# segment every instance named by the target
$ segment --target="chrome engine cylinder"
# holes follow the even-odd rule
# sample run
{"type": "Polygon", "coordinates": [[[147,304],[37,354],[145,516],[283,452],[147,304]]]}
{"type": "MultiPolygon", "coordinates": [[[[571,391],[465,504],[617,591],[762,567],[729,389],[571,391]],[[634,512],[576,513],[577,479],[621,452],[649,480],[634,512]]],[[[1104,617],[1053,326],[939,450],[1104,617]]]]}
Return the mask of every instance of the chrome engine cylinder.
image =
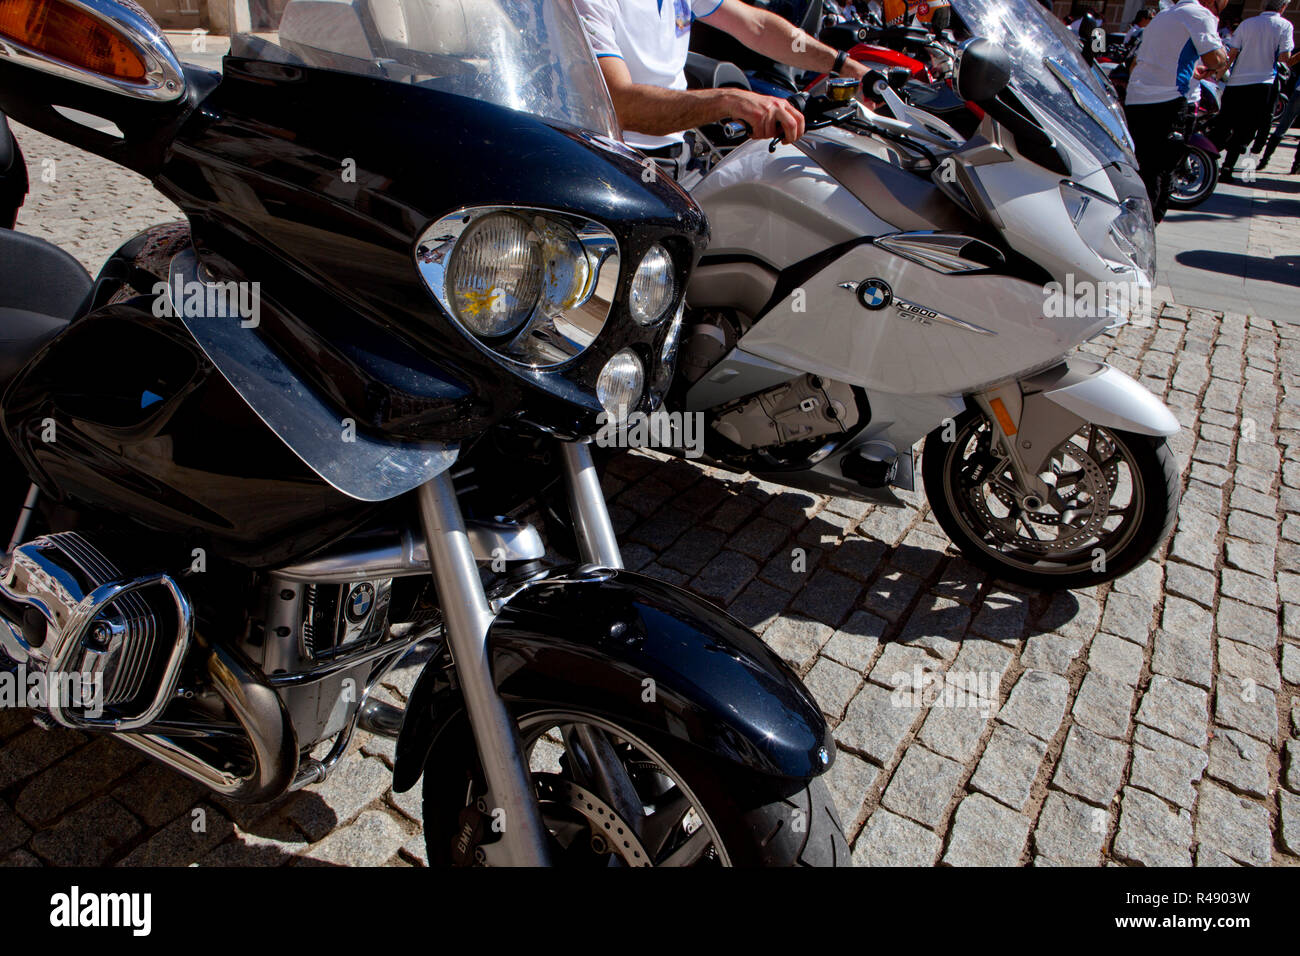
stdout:
{"type": "Polygon", "coordinates": [[[87,716],[85,707],[69,707],[66,702],[50,700],[50,713],[62,724],[90,729],[131,730],[155,721],[175,692],[180,666],[191,639],[193,624],[189,602],[174,580],[166,574],[126,575],[91,541],[72,531],[46,535],[21,545],[0,560],[0,596],[13,605],[0,622],[0,651],[17,663],[54,675],[78,675],[93,682],[100,697],[94,710],[103,709],[103,715],[87,716]]]}

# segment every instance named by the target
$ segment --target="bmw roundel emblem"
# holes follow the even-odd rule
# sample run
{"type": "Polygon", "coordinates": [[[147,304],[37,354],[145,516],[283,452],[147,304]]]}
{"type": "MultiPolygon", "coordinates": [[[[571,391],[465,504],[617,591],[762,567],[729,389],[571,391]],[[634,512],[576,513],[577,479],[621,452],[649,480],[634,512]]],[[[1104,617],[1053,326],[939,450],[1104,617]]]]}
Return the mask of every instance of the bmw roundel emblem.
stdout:
{"type": "Polygon", "coordinates": [[[880,279],[873,278],[865,280],[858,285],[856,292],[861,305],[868,310],[879,310],[887,307],[893,300],[893,292],[889,284],[880,279]]]}
{"type": "Polygon", "coordinates": [[[364,620],[373,606],[375,595],[375,588],[370,583],[362,583],[354,588],[348,596],[345,611],[348,620],[353,623],[359,623],[364,620]]]}

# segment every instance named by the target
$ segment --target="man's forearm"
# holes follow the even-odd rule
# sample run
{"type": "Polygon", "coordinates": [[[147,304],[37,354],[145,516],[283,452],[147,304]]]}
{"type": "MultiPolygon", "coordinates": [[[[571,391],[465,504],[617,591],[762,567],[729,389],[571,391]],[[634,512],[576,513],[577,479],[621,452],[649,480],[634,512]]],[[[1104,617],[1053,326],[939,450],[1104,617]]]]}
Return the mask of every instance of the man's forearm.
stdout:
{"type": "Polygon", "coordinates": [[[648,135],[665,135],[729,117],[725,90],[673,90],[642,84],[631,84],[620,88],[610,90],[617,114],[624,129],[648,135]]]}
{"type": "Polygon", "coordinates": [[[803,69],[824,72],[829,71],[838,55],[838,50],[816,39],[783,18],[769,11],[758,8],[748,8],[749,16],[730,33],[748,47],[778,62],[803,69]]]}

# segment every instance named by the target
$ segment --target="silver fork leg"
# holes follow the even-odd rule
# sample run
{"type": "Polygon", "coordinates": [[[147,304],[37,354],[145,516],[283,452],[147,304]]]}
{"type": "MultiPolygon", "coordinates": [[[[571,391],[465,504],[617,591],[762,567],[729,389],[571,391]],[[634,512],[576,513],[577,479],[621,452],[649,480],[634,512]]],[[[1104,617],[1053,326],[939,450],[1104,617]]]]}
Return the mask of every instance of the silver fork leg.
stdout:
{"type": "Polygon", "coordinates": [[[434,578],[445,623],[448,645],[455,665],[487,784],[496,806],[505,811],[505,826],[501,846],[512,865],[543,866],[548,862],[546,835],[513,719],[496,690],[488,661],[486,635],[493,618],[480,578],[450,476],[445,473],[419,487],[418,500],[434,578]]]}
{"type": "Polygon", "coordinates": [[[585,562],[615,569],[623,568],[620,549],[610,518],[599,476],[592,459],[589,442],[560,442],[561,456],[565,471],[570,509],[582,558],[585,562]]]}
{"type": "Polygon", "coordinates": [[[19,544],[23,543],[39,494],[39,489],[33,482],[30,486],[11,538],[7,551],[11,553],[19,544]]]}

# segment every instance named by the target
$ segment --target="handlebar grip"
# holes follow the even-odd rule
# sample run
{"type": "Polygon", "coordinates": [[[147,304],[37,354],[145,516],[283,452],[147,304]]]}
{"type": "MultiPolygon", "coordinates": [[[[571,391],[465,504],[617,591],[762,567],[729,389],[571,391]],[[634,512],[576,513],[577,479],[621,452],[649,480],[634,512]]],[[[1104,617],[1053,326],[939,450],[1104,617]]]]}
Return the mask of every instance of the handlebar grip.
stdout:
{"type": "Polygon", "coordinates": [[[740,139],[749,136],[752,131],[748,124],[742,121],[732,120],[723,120],[720,125],[723,136],[729,140],[740,139]]]}

